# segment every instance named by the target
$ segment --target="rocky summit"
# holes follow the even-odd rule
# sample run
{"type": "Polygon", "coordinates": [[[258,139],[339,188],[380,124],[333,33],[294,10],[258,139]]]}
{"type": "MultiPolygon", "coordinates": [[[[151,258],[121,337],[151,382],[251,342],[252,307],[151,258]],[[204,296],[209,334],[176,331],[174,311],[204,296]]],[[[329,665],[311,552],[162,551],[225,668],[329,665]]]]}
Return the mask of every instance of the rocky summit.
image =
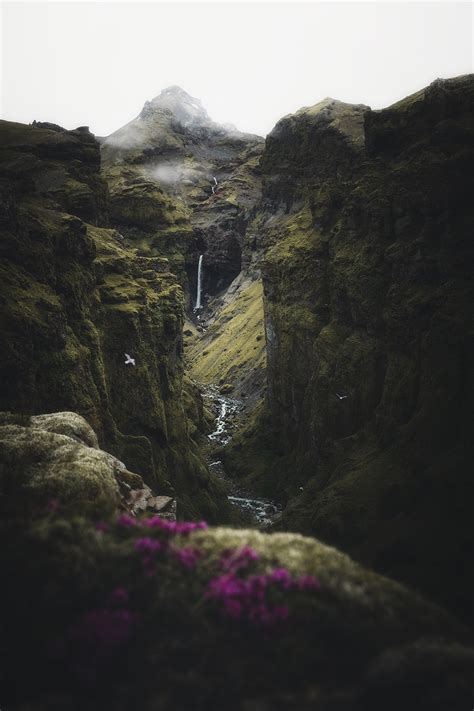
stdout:
{"type": "Polygon", "coordinates": [[[472,423],[474,75],[441,80],[381,111],[328,98],[282,118],[265,139],[213,122],[199,100],[173,85],[145,104],[135,119],[106,138],[96,139],[85,126],[69,132],[54,123],[0,123],[0,330],[0,511],[1,628],[0,707],[13,711],[57,711],[61,709],[287,711],[463,710],[473,707],[474,652],[472,622],[472,423]]]}

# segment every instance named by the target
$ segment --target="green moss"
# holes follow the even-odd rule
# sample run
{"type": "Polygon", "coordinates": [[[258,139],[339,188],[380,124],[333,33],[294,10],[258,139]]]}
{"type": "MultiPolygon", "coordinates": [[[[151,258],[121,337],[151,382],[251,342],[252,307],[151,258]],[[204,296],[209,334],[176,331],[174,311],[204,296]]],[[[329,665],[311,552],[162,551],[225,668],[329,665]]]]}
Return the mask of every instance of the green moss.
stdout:
{"type": "Polygon", "coordinates": [[[204,335],[195,335],[191,342],[186,343],[186,355],[192,376],[200,383],[224,383],[234,387],[236,394],[262,387],[262,383],[266,359],[263,318],[262,286],[260,282],[254,282],[240,292],[236,299],[223,309],[204,335]]]}
{"type": "Polygon", "coordinates": [[[87,446],[67,436],[44,430],[38,426],[26,427],[15,425],[6,425],[0,428],[1,463],[0,484],[1,493],[6,503],[15,508],[42,506],[46,506],[50,499],[57,499],[66,507],[76,510],[87,509],[106,514],[115,511],[119,503],[118,488],[114,473],[112,458],[101,451],[87,446]]]}
{"type": "MultiPolygon", "coordinates": [[[[6,579],[2,590],[6,604],[1,607],[2,645],[8,644],[5,666],[18,694],[20,675],[29,674],[28,692],[33,692],[35,709],[47,705],[55,709],[86,697],[93,706],[105,690],[109,704],[126,697],[135,699],[139,693],[143,709],[170,709],[170,702],[182,708],[227,708],[236,711],[257,700],[274,708],[309,708],[316,697],[331,711],[340,707],[341,695],[349,708],[356,708],[360,694],[368,690],[367,673],[382,655],[408,645],[423,646],[426,637],[445,637],[438,644],[438,655],[416,666],[418,680],[450,652],[452,664],[439,668],[433,683],[441,688],[454,670],[459,688],[463,689],[472,667],[466,663],[467,649],[458,644],[457,655],[454,650],[460,631],[448,614],[397,584],[362,568],[338,551],[315,540],[289,534],[267,535],[249,530],[213,529],[174,539],[173,546],[199,549],[201,556],[192,571],[181,565],[172,554],[155,554],[155,571],[147,577],[134,542],[145,534],[154,538],[161,535],[151,528],[123,528],[111,522],[109,532],[99,532],[87,521],[79,517],[66,519],[55,513],[45,518],[15,523],[2,521],[0,562],[6,579]],[[223,616],[220,607],[205,597],[208,581],[221,572],[221,554],[251,545],[259,559],[240,575],[263,575],[284,566],[293,576],[316,575],[321,589],[303,592],[281,590],[277,599],[288,608],[288,622],[268,628],[223,616]],[[86,622],[89,611],[124,608],[140,615],[130,638],[104,658],[96,654],[102,640],[91,636],[93,647],[83,646],[71,631],[78,628],[93,635],[86,622]],[[51,662],[51,640],[61,644],[62,675],[51,662]],[[74,673],[85,668],[95,673],[95,684],[85,686],[74,673]],[[125,590],[126,603],[114,602],[113,590],[125,590]],[[183,675],[183,659],[190,660],[183,675]]],[[[393,687],[401,693],[406,676],[404,672],[393,687]]],[[[422,699],[431,697],[433,686],[419,692],[422,699]]],[[[9,684],[3,690],[7,701],[14,687],[9,684]]]]}

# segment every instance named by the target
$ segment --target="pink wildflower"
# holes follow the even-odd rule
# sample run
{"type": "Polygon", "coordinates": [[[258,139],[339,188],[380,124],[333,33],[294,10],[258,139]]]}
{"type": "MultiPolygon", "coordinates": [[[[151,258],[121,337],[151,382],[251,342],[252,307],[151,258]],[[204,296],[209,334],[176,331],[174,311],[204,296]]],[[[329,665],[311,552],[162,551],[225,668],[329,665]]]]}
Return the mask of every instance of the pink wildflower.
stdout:
{"type": "Polygon", "coordinates": [[[121,514],[117,519],[116,521],[117,525],[121,526],[122,527],[132,527],[137,525],[137,523],[136,519],[128,514],[121,514]]]}
{"type": "Polygon", "coordinates": [[[163,550],[165,547],[165,543],[161,541],[147,537],[143,537],[136,540],[134,547],[137,552],[150,554],[159,551],[163,550]]]}
{"type": "Polygon", "coordinates": [[[76,640],[94,644],[99,644],[106,647],[112,647],[120,645],[127,641],[138,618],[137,614],[125,609],[114,610],[104,609],[95,609],[84,614],[80,622],[75,626],[71,632],[71,637],[76,640]]]}
{"type": "Polygon", "coordinates": [[[152,516],[145,521],[145,526],[152,528],[157,528],[162,531],[171,535],[187,535],[198,530],[203,530],[207,528],[207,524],[203,521],[199,522],[185,522],[169,521],[158,516],[152,516]]]}
{"type": "Polygon", "coordinates": [[[113,590],[110,596],[110,601],[111,603],[119,606],[127,603],[129,598],[128,591],[124,587],[120,586],[113,590]]]}
{"type": "Polygon", "coordinates": [[[203,556],[202,551],[194,547],[185,547],[181,548],[175,548],[171,550],[175,558],[185,567],[189,569],[194,568],[199,560],[203,556]]]}
{"type": "Polygon", "coordinates": [[[228,549],[224,550],[220,559],[220,564],[223,570],[235,572],[248,567],[253,562],[259,560],[260,556],[254,549],[249,546],[245,546],[236,550],[228,549]]]}
{"type": "Polygon", "coordinates": [[[269,577],[270,581],[278,583],[282,588],[287,589],[291,587],[293,583],[293,579],[289,571],[285,568],[276,568],[270,573],[269,577]]]}

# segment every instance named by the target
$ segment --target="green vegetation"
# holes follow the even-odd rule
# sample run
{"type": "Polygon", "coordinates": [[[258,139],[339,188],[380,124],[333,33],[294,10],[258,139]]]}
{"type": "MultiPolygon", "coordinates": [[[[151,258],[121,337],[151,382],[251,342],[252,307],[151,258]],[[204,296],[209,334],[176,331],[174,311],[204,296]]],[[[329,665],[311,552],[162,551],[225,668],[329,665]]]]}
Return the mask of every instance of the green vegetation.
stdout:
{"type": "Polygon", "coordinates": [[[426,710],[435,698],[434,708],[460,708],[468,697],[473,654],[458,641],[462,631],[447,614],[400,586],[361,567],[339,552],[311,539],[289,534],[266,535],[253,531],[202,528],[150,518],[134,521],[123,515],[94,524],[81,517],[63,517],[61,510],[30,520],[2,521],[0,563],[4,576],[1,611],[2,645],[7,650],[0,674],[4,701],[12,708],[61,709],[85,701],[90,709],[137,702],[146,710],[180,708],[240,710],[265,703],[280,709],[310,708],[315,701],[330,710],[343,708],[394,709],[415,683],[418,703],[426,710]],[[416,665],[405,665],[403,660],[415,654],[416,665]],[[396,655],[387,670],[387,656],[396,655]],[[28,685],[20,683],[27,675],[28,685]]]}
{"type": "Polygon", "coordinates": [[[263,319],[262,282],[255,282],[240,291],[237,297],[220,311],[217,317],[204,334],[196,333],[186,341],[186,355],[190,368],[190,372],[196,381],[206,384],[219,384],[234,396],[260,394],[264,381],[266,354],[263,319]]]}

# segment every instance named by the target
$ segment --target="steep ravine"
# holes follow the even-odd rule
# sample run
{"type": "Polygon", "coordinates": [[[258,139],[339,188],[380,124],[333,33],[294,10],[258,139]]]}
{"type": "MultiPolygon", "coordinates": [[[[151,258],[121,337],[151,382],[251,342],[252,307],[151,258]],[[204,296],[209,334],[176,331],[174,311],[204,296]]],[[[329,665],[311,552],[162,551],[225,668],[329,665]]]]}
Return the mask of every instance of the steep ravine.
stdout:
{"type": "Polygon", "coordinates": [[[64,709],[284,711],[462,710],[472,707],[473,649],[469,618],[471,575],[472,324],[468,308],[472,295],[473,77],[436,83],[381,113],[329,99],[281,120],[266,140],[212,122],[199,101],[173,86],[145,105],[137,119],[99,144],[85,127],[68,132],[55,125],[0,123],[1,348],[0,453],[0,706],[13,711],[60,711],[64,709]],[[201,254],[202,308],[193,312],[201,254]]]}

